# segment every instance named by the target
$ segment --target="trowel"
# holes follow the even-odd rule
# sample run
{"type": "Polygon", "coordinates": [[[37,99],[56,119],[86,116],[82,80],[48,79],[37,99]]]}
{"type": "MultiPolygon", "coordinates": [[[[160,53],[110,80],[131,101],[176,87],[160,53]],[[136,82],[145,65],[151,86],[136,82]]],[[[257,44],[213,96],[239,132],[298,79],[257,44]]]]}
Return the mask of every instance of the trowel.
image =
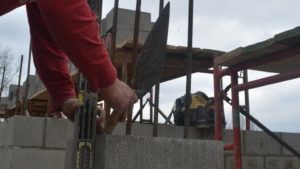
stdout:
{"type": "MultiPolygon", "coordinates": [[[[166,50],[167,46],[168,30],[169,25],[170,3],[168,3],[163,10],[161,14],[153,26],[144,44],[137,62],[136,67],[136,75],[134,81],[135,85],[135,92],[140,99],[158,82],[163,71],[163,67],[165,63],[166,50]]],[[[104,129],[107,134],[111,134],[116,126],[120,118],[121,112],[113,111],[109,119],[106,121],[104,129]]]]}

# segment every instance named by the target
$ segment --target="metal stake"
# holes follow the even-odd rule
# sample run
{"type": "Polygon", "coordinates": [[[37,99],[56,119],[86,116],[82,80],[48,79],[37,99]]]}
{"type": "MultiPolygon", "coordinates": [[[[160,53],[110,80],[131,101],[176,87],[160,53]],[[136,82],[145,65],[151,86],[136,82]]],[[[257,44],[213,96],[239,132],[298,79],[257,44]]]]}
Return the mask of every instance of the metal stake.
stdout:
{"type": "Polygon", "coordinates": [[[21,76],[22,72],[23,60],[23,55],[21,55],[21,61],[19,73],[18,87],[17,90],[16,103],[15,114],[17,114],[18,110],[18,103],[19,99],[20,89],[21,76]]]}
{"type": "Polygon", "coordinates": [[[190,117],[190,113],[191,95],[191,82],[192,64],[192,53],[193,29],[193,10],[194,2],[193,0],[189,0],[189,12],[188,31],[188,47],[187,62],[187,66],[186,89],[186,97],[185,104],[186,110],[184,118],[184,138],[188,138],[189,136],[190,117]]]}

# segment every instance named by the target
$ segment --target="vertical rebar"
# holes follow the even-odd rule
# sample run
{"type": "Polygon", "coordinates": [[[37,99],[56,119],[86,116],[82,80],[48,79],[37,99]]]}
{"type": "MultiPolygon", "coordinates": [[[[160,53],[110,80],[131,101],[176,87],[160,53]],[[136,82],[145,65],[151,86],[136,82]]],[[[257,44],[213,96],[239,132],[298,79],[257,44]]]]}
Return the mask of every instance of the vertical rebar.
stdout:
{"type": "Polygon", "coordinates": [[[31,49],[32,51],[31,47],[31,43],[30,41],[29,50],[28,61],[27,76],[26,85],[24,97],[23,111],[23,115],[26,115],[26,113],[28,105],[28,94],[29,86],[30,82],[29,84],[30,76],[30,72],[31,56],[31,52],[32,54],[31,49]]]}
{"type": "Polygon", "coordinates": [[[192,53],[193,29],[193,10],[194,2],[193,0],[189,0],[189,7],[188,26],[188,48],[186,69],[187,73],[186,80],[186,96],[185,105],[186,109],[184,119],[184,138],[188,138],[189,136],[190,117],[190,113],[191,95],[191,82],[192,64],[192,53]]]}
{"type": "MultiPolygon", "coordinates": [[[[158,81],[155,85],[155,97],[154,114],[154,118],[153,133],[153,137],[157,137],[158,135],[158,120],[159,99],[160,85],[160,81],[158,81]]],[[[164,4],[164,0],[160,0],[159,9],[159,16],[161,15],[163,10],[164,4]]]]}
{"type": "Polygon", "coordinates": [[[101,34],[101,28],[102,24],[101,26],[102,17],[103,5],[103,0],[98,0],[100,1],[99,6],[98,18],[99,22],[98,20],[99,24],[99,34],[101,34]]]}
{"type": "Polygon", "coordinates": [[[3,89],[4,87],[4,80],[5,76],[6,66],[3,67],[3,72],[1,85],[0,92],[0,101],[1,103],[3,89]]]}
{"type": "Polygon", "coordinates": [[[16,101],[15,114],[17,114],[18,110],[18,104],[19,100],[20,90],[21,77],[22,71],[23,59],[23,55],[21,55],[21,60],[19,74],[18,86],[16,96],[16,101]]]}
{"type": "MultiPolygon", "coordinates": [[[[249,90],[247,89],[243,92],[245,92],[245,108],[248,114],[250,114],[249,98],[249,90]]],[[[244,84],[248,82],[248,71],[246,70],[244,70],[243,78],[243,82],[244,84]]],[[[249,132],[250,128],[250,121],[246,116],[246,130],[248,130],[249,132]]]]}
{"type": "MultiPolygon", "coordinates": [[[[149,105],[150,109],[150,121],[152,124],[153,120],[153,108],[150,103],[150,107],[149,105]]],[[[150,99],[149,97],[151,103],[152,102],[153,102],[153,90],[151,87],[150,94],[150,99]]]]}
{"type": "Polygon", "coordinates": [[[115,0],[114,9],[113,24],[112,37],[112,41],[110,42],[112,42],[111,46],[112,46],[110,53],[112,63],[114,63],[115,50],[116,46],[116,39],[117,31],[118,17],[119,1],[120,0],[115,0]]]}
{"type": "MultiPolygon", "coordinates": [[[[131,80],[133,83],[131,84],[132,88],[135,88],[135,84],[134,80],[136,73],[136,65],[138,54],[138,41],[139,37],[140,23],[141,3],[141,0],[137,0],[136,3],[135,23],[134,29],[133,46],[132,60],[131,75],[131,80]]],[[[127,118],[127,121],[126,134],[129,135],[131,134],[131,130],[132,114],[132,110],[129,110],[127,118]]]]}
{"type": "Polygon", "coordinates": [[[143,98],[141,98],[140,101],[140,123],[144,122],[143,121],[143,98]]]}

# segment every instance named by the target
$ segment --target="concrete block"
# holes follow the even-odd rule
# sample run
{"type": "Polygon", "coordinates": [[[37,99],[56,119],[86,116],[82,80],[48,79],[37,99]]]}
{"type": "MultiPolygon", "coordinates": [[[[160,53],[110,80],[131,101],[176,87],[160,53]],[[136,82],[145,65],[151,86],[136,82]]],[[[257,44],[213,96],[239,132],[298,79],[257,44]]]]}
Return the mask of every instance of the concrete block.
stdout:
{"type": "MultiPolygon", "coordinates": [[[[243,157],[242,159],[242,163],[243,169],[265,169],[264,166],[264,158],[261,156],[246,156],[248,157],[243,157]]],[[[232,155],[228,155],[225,157],[226,163],[226,169],[233,169],[234,167],[234,159],[232,155]]]]}
{"type": "MultiPolygon", "coordinates": [[[[180,126],[167,125],[159,124],[158,127],[158,136],[161,137],[179,138],[183,138],[184,131],[184,127],[180,126]]],[[[214,129],[206,128],[190,128],[190,138],[193,139],[197,139],[214,140],[214,129]]],[[[132,135],[135,136],[152,136],[153,134],[153,124],[145,124],[136,123],[132,124],[132,135]]],[[[119,123],[115,129],[113,133],[113,135],[125,135],[126,127],[126,123],[119,123]]]]}
{"type": "Polygon", "coordinates": [[[128,136],[122,136],[111,135],[107,136],[97,136],[96,141],[96,168],[107,169],[117,169],[122,168],[139,169],[143,168],[144,169],[195,169],[195,168],[202,169],[206,169],[210,168],[217,169],[223,169],[224,165],[223,150],[223,143],[215,141],[208,141],[189,139],[159,138],[128,136]]]}
{"type": "MultiPolygon", "coordinates": [[[[245,134],[245,151],[247,155],[280,155],[281,153],[281,146],[269,136],[266,133],[257,131],[246,131],[245,134]]],[[[274,133],[276,134],[279,136],[281,135],[278,133],[274,133]]]]}
{"type": "Polygon", "coordinates": [[[36,117],[15,116],[7,121],[9,122],[7,123],[12,123],[14,124],[13,129],[13,141],[12,146],[25,147],[42,147],[43,143],[43,138],[44,128],[45,118],[37,117],[36,117]]]}
{"type": "Polygon", "coordinates": [[[0,139],[0,147],[5,147],[13,145],[14,137],[14,129],[15,121],[13,120],[7,120],[3,122],[2,121],[0,128],[3,128],[0,131],[1,132],[0,135],[1,136],[0,139]]]}
{"type": "Polygon", "coordinates": [[[12,162],[12,150],[4,148],[1,148],[0,151],[0,163],[1,169],[11,169],[11,166],[10,166],[12,162]]]}
{"type": "Polygon", "coordinates": [[[266,157],[266,169],[299,169],[300,167],[300,160],[298,158],[290,157],[266,157]]]}
{"type": "Polygon", "coordinates": [[[53,118],[47,118],[46,121],[46,125],[45,142],[45,146],[48,148],[60,148],[65,149],[67,140],[72,139],[73,137],[74,130],[73,129],[73,123],[70,121],[65,119],[53,118]]]}
{"type": "MultiPolygon", "coordinates": [[[[297,151],[300,152],[300,143],[299,145],[300,139],[300,134],[296,133],[282,133],[281,136],[281,138],[285,141],[297,151]]],[[[288,149],[283,148],[283,154],[286,155],[292,155],[292,153],[287,150],[288,149]]]]}
{"type": "Polygon", "coordinates": [[[59,150],[49,150],[30,148],[13,148],[13,155],[12,159],[11,168],[9,169],[64,169],[64,164],[65,158],[64,160],[65,155],[65,151],[59,150]]]}

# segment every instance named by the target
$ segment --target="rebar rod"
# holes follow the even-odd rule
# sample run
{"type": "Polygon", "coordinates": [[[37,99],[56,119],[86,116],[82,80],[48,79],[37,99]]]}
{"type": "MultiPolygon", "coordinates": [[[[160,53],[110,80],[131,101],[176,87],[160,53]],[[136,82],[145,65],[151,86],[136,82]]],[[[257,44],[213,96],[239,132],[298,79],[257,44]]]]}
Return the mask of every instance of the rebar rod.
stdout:
{"type": "MultiPolygon", "coordinates": [[[[155,85],[155,95],[154,102],[155,100],[154,113],[154,118],[153,133],[153,137],[157,137],[158,135],[158,121],[159,105],[159,99],[160,81],[158,81],[155,85]]],[[[164,0],[160,0],[159,9],[159,16],[161,15],[163,10],[164,4],[164,0]]]]}
{"type": "MultiPolygon", "coordinates": [[[[141,4],[141,0],[137,0],[136,3],[135,21],[134,31],[134,35],[133,40],[134,38],[133,45],[132,61],[131,74],[131,84],[132,88],[135,88],[135,84],[134,80],[136,72],[136,65],[138,54],[138,43],[140,26],[140,22],[141,4]]],[[[130,135],[131,134],[131,130],[132,124],[131,126],[132,120],[132,116],[133,110],[129,110],[129,111],[127,114],[127,122],[126,131],[126,135],[130,135]]]]}
{"type": "Polygon", "coordinates": [[[23,115],[26,115],[26,113],[28,105],[28,96],[29,84],[30,84],[29,82],[30,78],[29,80],[30,76],[30,72],[31,56],[31,52],[32,54],[31,50],[32,50],[31,46],[31,42],[30,41],[29,49],[28,62],[27,75],[26,86],[24,96],[23,112],[23,115]]]}
{"type": "Polygon", "coordinates": [[[4,87],[4,80],[5,76],[6,66],[3,67],[3,72],[1,85],[0,92],[0,101],[1,103],[3,89],[4,87]]]}
{"type": "Polygon", "coordinates": [[[113,23],[112,38],[111,45],[112,45],[110,53],[112,55],[110,55],[112,63],[114,63],[115,52],[116,44],[117,27],[118,21],[118,12],[119,4],[119,0],[115,0],[114,9],[113,23]]]}
{"type": "Polygon", "coordinates": [[[193,0],[189,0],[189,4],[188,29],[188,45],[187,62],[186,66],[187,70],[186,69],[187,74],[186,79],[186,90],[185,105],[186,109],[184,117],[184,138],[188,138],[189,136],[190,117],[190,113],[191,95],[191,82],[192,64],[192,53],[193,29],[193,10],[194,2],[193,0]]]}
{"type": "Polygon", "coordinates": [[[21,76],[22,72],[23,60],[23,55],[21,55],[21,60],[19,74],[18,86],[17,90],[16,101],[15,114],[17,114],[18,110],[18,104],[19,100],[20,90],[21,76]]]}

